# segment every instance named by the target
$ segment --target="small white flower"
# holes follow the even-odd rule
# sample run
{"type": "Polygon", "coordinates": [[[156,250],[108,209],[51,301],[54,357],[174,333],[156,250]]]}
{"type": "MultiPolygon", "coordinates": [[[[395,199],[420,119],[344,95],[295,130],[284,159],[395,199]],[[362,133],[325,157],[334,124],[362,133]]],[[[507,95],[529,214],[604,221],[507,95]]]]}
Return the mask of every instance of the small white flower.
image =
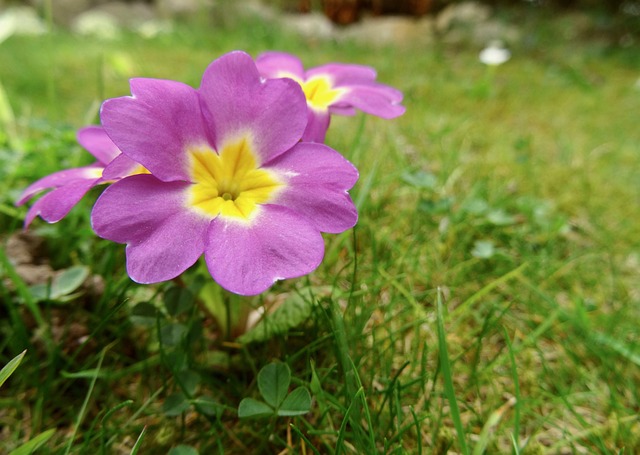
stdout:
{"type": "Polygon", "coordinates": [[[499,41],[494,41],[481,51],[479,55],[479,60],[486,65],[495,66],[501,65],[510,59],[511,53],[508,49],[504,47],[503,43],[499,41]]]}

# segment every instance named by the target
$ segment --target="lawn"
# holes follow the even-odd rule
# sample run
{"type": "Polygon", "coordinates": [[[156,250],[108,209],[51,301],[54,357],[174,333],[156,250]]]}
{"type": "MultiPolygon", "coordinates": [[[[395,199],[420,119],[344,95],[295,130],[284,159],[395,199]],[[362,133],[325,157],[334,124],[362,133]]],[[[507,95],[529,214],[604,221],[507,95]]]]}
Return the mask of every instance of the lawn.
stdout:
{"type": "Polygon", "coordinates": [[[259,20],[229,18],[178,25],[172,33],[145,40],[131,33],[112,41],[77,36],[62,30],[40,37],[12,37],[0,44],[0,80],[8,101],[0,105],[0,368],[26,349],[22,362],[0,389],[0,452],[8,453],[26,443],[40,446],[38,453],[283,453],[406,454],[431,453],[564,453],[631,454],[640,452],[640,279],[640,81],[639,41],[623,46],[601,36],[569,37],[564,17],[507,11],[502,15],[520,22],[523,39],[511,46],[511,60],[492,69],[478,62],[479,47],[467,45],[377,47],[301,39],[259,20]],[[88,164],[92,158],[75,142],[76,129],[98,121],[99,104],[106,98],[129,95],[129,77],[169,78],[198,87],[203,71],[213,59],[236,48],[255,55],[272,48],[298,54],[308,68],[336,60],[376,67],[379,81],[404,91],[406,114],[390,121],[368,116],[334,117],[326,141],[358,167],[361,177],[351,193],[360,213],[357,226],[341,235],[325,235],[325,261],[310,276],[279,282],[266,293],[250,298],[224,295],[196,266],[184,279],[156,285],[137,285],[126,276],[123,246],[98,238],[90,228],[90,210],[101,189],[92,190],[66,218],[53,225],[36,219],[26,235],[21,233],[26,208],[13,206],[26,185],[57,170],[88,164]],[[244,398],[262,399],[257,373],[272,361],[289,366],[293,389],[303,385],[313,397],[310,412],[297,416],[238,417],[238,406],[244,398]],[[275,309],[260,329],[243,335],[243,325],[226,308],[257,308],[263,304],[275,309]],[[54,268],[62,278],[31,284],[54,268]]]}

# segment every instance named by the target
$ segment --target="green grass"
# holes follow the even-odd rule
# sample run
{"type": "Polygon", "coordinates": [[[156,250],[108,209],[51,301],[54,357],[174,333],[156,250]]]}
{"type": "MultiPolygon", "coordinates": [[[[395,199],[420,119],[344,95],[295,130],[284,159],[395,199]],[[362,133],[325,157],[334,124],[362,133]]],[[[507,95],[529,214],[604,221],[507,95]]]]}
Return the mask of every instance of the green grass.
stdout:
{"type": "Polygon", "coordinates": [[[639,453],[640,313],[640,130],[637,126],[640,104],[638,47],[620,48],[600,39],[558,40],[565,19],[530,15],[522,26],[523,44],[512,46],[513,59],[492,73],[480,64],[474,46],[372,49],[347,43],[306,42],[262,22],[225,19],[210,24],[180,25],[172,35],[145,41],[133,35],[108,43],[59,32],[45,38],[13,37],[0,45],[0,79],[12,108],[0,130],[0,368],[27,348],[23,361],[0,390],[0,452],[9,452],[29,440],[45,441],[37,453],[164,453],[182,443],[205,453],[363,453],[639,453]],[[271,48],[294,52],[309,66],[335,60],[374,65],[381,81],[404,91],[407,114],[390,122],[371,117],[333,118],[327,142],[357,164],[362,177],[352,192],[361,216],[355,231],[328,237],[325,261],[312,276],[280,283],[250,304],[292,299],[311,316],[302,325],[262,342],[242,344],[220,339],[215,322],[201,304],[193,304],[197,282],[185,291],[173,283],[140,287],[126,278],[122,246],[97,239],[90,229],[89,214],[95,190],[59,224],[34,223],[30,232],[45,242],[36,258],[62,270],[78,264],[90,267],[93,284],[68,303],[36,300],[9,253],[8,242],[20,231],[25,210],[12,205],[25,185],[49,173],[90,161],[74,140],[75,129],[97,120],[98,105],[103,98],[129,94],[128,77],[170,78],[196,86],[208,62],[234,48],[254,54],[271,48]],[[256,373],[271,360],[285,361],[292,370],[293,387],[306,386],[314,398],[312,412],[301,417],[239,421],[236,408],[244,397],[258,398],[256,373]]]}

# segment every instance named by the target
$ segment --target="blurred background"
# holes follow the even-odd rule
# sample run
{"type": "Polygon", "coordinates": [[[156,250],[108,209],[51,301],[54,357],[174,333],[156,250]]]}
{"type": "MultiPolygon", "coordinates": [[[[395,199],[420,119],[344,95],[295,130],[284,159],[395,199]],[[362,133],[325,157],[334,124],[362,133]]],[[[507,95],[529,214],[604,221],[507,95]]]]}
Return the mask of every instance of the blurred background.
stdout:
{"type": "Polygon", "coordinates": [[[475,28],[470,33],[477,39],[518,39],[517,29],[496,25],[494,16],[506,9],[520,8],[522,14],[519,21],[526,21],[526,12],[553,15],[561,13],[569,16],[568,33],[578,32],[592,36],[603,35],[623,45],[632,45],[640,32],[640,1],[634,0],[337,0],[94,0],[0,0],[0,41],[14,33],[31,34],[45,32],[45,21],[70,28],[80,33],[112,36],[120,30],[137,29],[144,34],[151,35],[167,31],[171,20],[186,20],[209,15],[242,14],[256,15],[268,19],[285,16],[288,26],[305,34],[323,38],[333,38],[345,35],[356,36],[364,34],[360,39],[415,39],[417,31],[411,29],[419,25],[420,39],[425,40],[436,34],[442,35],[452,32],[452,28],[458,28],[451,40],[460,39],[460,27],[475,28]],[[366,35],[370,30],[362,25],[372,23],[383,32],[375,37],[366,35]],[[340,27],[355,24],[356,30],[340,27]]]}

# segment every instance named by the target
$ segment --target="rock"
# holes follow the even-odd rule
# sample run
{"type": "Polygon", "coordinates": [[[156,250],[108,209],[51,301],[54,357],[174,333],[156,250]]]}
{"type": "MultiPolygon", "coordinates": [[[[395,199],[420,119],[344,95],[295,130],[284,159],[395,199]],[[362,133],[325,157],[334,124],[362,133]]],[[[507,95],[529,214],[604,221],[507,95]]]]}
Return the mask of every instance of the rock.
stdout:
{"type": "Polygon", "coordinates": [[[436,21],[436,28],[438,32],[443,33],[455,27],[477,24],[487,21],[491,15],[491,11],[489,7],[475,2],[464,2],[451,4],[442,10],[438,15],[436,21]]]}
{"type": "Polygon", "coordinates": [[[487,6],[474,2],[465,2],[452,4],[444,9],[436,18],[435,28],[444,43],[451,44],[473,44],[477,46],[484,46],[491,41],[500,40],[507,42],[513,42],[519,39],[520,33],[516,28],[491,17],[491,9],[487,6]]]}
{"type": "MultiPolygon", "coordinates": [[[[31,285],[41,283],[46,283],[54,277],[54,271],[48,263],[43,239],[28,232],[19,232],[10,236],[7,240],[5,251],[8,258],[17,273],[26,285],[31,285]]],[[[3,283],[9,289],[13,289],[14,283],[9,280],[3,283]]]]}
{"type": "Polygon", "coordinates": [[[434,38],[434,23],[433,19],[429,17],[425,17],[418,19],[409,17],[391,16],[385,16],[381,17],[371,17],[365,18],[359,23],[351,25],[340,32],[339,37],[361,43],[376,46],[414,44],[428,44],[432,42],[434,38]]]}
{"type": "Polygon", "coordinates": [[[273,8],[264,4],[258,0],[249,0],[242,3],[242,5],[233,5],[234,9],[233,12],[244,16],[252,16],[267,22],[273,22],[279,19],[280,13],[273,8]]]}
{"type": "Polygon", "coordinates": [[[285,14],[279,19],[285,29],[290,30],[306,38],[327,40],[334,38],[336,33],[335,26],[327,17],[320,13],[310,13],[308,14],[285,14]]]}
{"type": "Polygon", "coordinates": [[[78,15],[72,22],[71,28],[74,32],[84,36],[93,36],[107,40],[115,39],[120,36],[122,30],[116,17],[109,13],[95,10],[89,10],[78,15]]]}
{"type": "Polygon", "coordinates": [[[95,36],[104,39],[113,39],[119,36],[123,30],[137,30],[146,36],[153,36],[166,27],[162,26],[151,27],[149,24],[154,24],[157,20],[157,15],[153,7],[148,4],[140,2],[127,3],[115,1],[102,4],[80,14],[73,20],[71,26],[72,30],[79,34],[95,36]]]}
{"type": "MultiPolygon", "coordinates": [[[[72,23],[76,16],[92,7],[96,3],[91,0],[55,0],[52,6],[52,11],[53,21],[57,24],[68,26],[72,23]]],[[[33,2],[38,9],[42,11],[45,7],[45,0],[38,0],[33,2]]]]}
{"type": "Polygon", "coordinates": [[[13,35],[40,35],[46,33],[47,27],[42,19],[39,17],[34,9],[30,7],[22,6],[24,7],[15,7],[9,8],[0,14],[0,43],[13,35]]]}
{"type": "Polygon", "coordinates": [[[210,10],[214,5],[213,0],[156,0],[155,4],[158,11],[161,16],[167,18],[187,18],[194,17],[200,14],[204,11],[210,10]]]}
{"type": "Polygon", "coordinates": [[[113,1],[95,7],[91,11],[103,12],[115,17],[118,25],[123,28],[132,29],[147,21],[157,19],[157,14],[152,5],[140,1],[134,2],[113,1]]]}

